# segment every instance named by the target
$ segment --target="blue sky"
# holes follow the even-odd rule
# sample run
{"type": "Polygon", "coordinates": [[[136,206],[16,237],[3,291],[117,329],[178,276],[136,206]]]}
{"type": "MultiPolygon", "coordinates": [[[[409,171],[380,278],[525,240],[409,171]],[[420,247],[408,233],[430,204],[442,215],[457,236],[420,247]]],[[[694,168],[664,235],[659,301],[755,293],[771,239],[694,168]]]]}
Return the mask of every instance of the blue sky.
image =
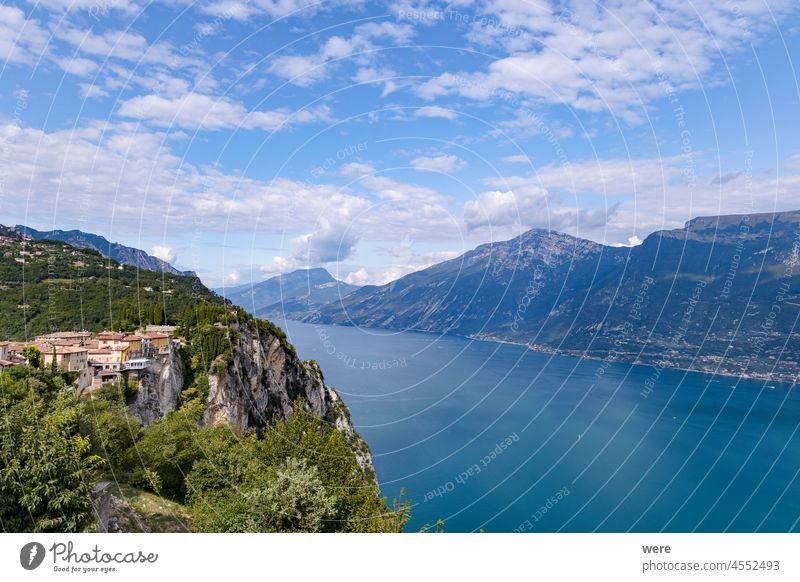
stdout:
{"type": "Polygon", "coordinates": [[[608,244],[635,244],[654,230],[678,227],[695,215],[800,209],[800,91],[792,58],[800,55],[798,9],[789,0],[559,2],[515,0],[435,2],[305,2],[301,0],[225,0],[208,2],[116,0],[49,0],[3,3],[0,16],[0,223],[87,230],[142,248],[198,273],[211,286],[246,283],[296,268],[322,266],[352,283],[382,283],[492,240],[504,240],[532,227],[552,228],[608,244]]]}

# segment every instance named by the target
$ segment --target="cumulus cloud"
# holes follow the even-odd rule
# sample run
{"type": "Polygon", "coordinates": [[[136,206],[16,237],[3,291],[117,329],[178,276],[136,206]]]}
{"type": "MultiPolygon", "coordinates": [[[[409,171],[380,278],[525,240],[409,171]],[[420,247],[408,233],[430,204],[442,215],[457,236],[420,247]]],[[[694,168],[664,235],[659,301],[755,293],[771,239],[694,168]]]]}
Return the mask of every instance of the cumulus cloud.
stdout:
{"type": "Polygon", "coordinates": [[[24,12],[17,7],[5,5],[0,5],[0,60],[5,62],[32,63],[42,54],[47,45],[49,35],[38,20],[27,18],[24,12]]]}
{"type": "Polygon", "coordinates": [[[506,156],[502,158],[502,160],[509,163],[518,164],[523,164],[530,165],[532,162],[528,156],[519,154],[521,155],[516,155],[506,156]]]}
{"type": "Polygon", "coordinates": [[[505,98],[501,92],[510,92],[517,101],[528,98],[541,102],[566,105],[589,112],[608,111],[632,123],[642,121],[650,102],[667,97],[667,92],[698,87],[709,80],[724,55],[746,48],[758,40],[758,34],[775,26],[775,17],[781,17],[793,9],[793,0],[778,0],[767,5],[762,2],[722,3],[711,0],[698,0],[690,4],[678,3],[659,4],[657,8],[635,0],[619,0],[611,4],[571,2],[566,7],[552,3],[508,2],[484,2],[484,9],[498,20],[496,26],[473,26],[467,39],[482,44],[495,44],[508,54],[478,71],[447,72],[417,87],[418,94],[427,99],[454,94],[476,99],[505,98]]]}
{"type": "Polygon", "coordinates": [[[431,157],[419,157],[411,160],[411,165],[418,170],[447,173],[453,172],[466,166],[466,162],[454,155],[442,155],[431,157]]]}
{"type": "Polygon", "coordinates": [[[458,117],[457,113],[453,110],[438,106],[425,106],[418,109],[415,114],[417,117],[440,118],[452,120],[458,117]]]}
{"type": "Polygon", "coordinates": [[[172,248],[167,246],[153,246],[151,249],[151,254],[157,258],[158,258],[171,264],[177,257],[176,251],[172,248]]]}
{"type": "Polygon", "coordinates": [[[295,123],[306,123],[330,120],[330,109],[326,106],[318,106],[312,109],[302,109],[295,111],[284,108],[267,111],[248,111],[242,104],[223,97],[217,98],[208,95],[196,93],[187,93],[177,97],[166,97],[153,94],[134,97],[123,102],[118,112],[121,116],[147,121],[159,127],[180,127],[188,129],[218,130],[223,129],[260,129],[271,131],[295,123]]]}
{"type": "Polygon", "coordinates": [[[344,280],[348,284],[361,286],[367,284],[370,280],[370,276],[367,270],[363,266],[355,271],[348,273],[344,280]]]}
{"type": "Polygon", "coordinates": [[[340,262],[347,259],[352,255],[359,238],[349,224],[335,223],[325,218],[322,218],[318,229],[313,232],[299,236],[291,241],[298,245],[298,249],[294,253],[294,257],[309,266],[313,266],[333,262],[340,262]]]}
{"type": "MultiPolygon", "coordinates": [[[[348,37],[337,35],[327,38],[316,52],[304,54],[282,55],[271,60],[269,68],[270,72],[289,81],[293,84],[305,87],[310,86],[328,77],[332,63],[353,57],[359,63],[373,68],[377,57],[374,53],[368,57],[363,55],[374,50],[376,40],[384,40],[394,44],[404,44],[414,35],[414,28],[408,24],[401,24],[388,22],[371,22],[360,24],[354,27],[352,35],[348,37]]],[[[384,94],[390,93],[396,85],[386,84],[384,94]]]]}

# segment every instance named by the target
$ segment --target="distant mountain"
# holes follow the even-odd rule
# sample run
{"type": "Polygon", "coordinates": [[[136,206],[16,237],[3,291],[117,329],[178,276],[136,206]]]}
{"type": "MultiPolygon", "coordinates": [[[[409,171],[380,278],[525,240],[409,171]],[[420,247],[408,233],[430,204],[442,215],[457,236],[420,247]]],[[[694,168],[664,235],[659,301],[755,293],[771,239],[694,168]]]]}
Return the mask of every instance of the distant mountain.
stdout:
{"type": "Polygon", "coordinates": [[[0,225],[0,340],[13,339],[20,340],[55,331],[121,329],[131,330],[146,324],[176,324],[181,313],[197,313],[201,305],[225,305],[224,299],[209,290],[196,278],[140,269],[106,258],[93,248],[77,247],[60,241],[47,239],[33,240],[23,236],[19,230],[0,225]]]}
{"type": "Polygon", "coordinates": [[[639,247],[610,247],[552,231],[532,230],[512,240],[482,245],[464,255],[401,278],[387,285],[366,287],[307,314],[304,320],[324,323],[445,332],[524,343],[541,350],[742,375],[769,376],[790,380],[797,378],[800,355],[800,296],[800,211],[779,213],[695,218],[683,228],[652,233],[639,247]]]}
{"type": "Polygon", "coordinates": [[[76,230],[65,231],[61,230],[41,231],[18,224],[15,229],[19,232],[28,236],[35,240],[54,240],[64,242],[72,246],[96,250],[104,256],[123,264],[151,271],[163,272],[174,275],[191,276],[196,274],[191,271],[180,271],[167,262],[151,255],[139,249],[108,241],[105,237],[76,230]]]}
{"type": "Polygon", "coordinates": [[[343,298],[359,288],[337,280],[324,268],[298,270],[273,277],[262,282],[254,284],[250,283],[228,288],[215,290],[220,294],[258,317],[295,319],[315,310],[324,304],[343,298]]]}

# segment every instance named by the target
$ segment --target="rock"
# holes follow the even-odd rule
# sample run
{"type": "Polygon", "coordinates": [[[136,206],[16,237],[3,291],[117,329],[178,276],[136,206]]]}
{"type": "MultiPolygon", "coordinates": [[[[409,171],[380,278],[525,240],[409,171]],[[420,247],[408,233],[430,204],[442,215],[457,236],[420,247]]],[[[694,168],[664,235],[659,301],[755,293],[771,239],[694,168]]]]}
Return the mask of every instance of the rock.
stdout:
{"type": "Polygon", "coordinates": [[[140,372],[139,385],[135,399],[130,406],[130,413],[141,420],[143,424],[149,424],[178,407],[180,400],[180,394],[183,389],[186,373],[184,365],[178,353],[175,349],[170,354],[160,355],[154,359],[149,369],[140,372]]]}

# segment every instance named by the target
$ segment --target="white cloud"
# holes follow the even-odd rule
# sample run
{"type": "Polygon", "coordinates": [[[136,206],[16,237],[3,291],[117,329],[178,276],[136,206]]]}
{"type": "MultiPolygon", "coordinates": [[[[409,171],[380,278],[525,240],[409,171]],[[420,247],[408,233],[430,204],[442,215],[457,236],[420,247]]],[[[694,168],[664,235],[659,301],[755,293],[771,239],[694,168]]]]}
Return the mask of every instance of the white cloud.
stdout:
{"type": "Polygon", "coordinates": [[[0,61],[24,63],[32,63],[45,50],[49,36],[37,20],[26,18],[25,14],[20,9],[13,6],[0,5],[0,61]]]}
{"type": "Polygon", "coordinates": [[[518,154],[520,155],[512,155],[503,157],[502,160],[509,163],[530,165],[533,161],[526,155],[518,154]]]}
{"type": "Polygon", "coordinates": [[[450,173],[460,169],[466,166],[466,162],[454,155],[441,155],[433,157],[419,157],[411,160],[411,165],[418,170],[435,172],[450,173]]]}
{"type": "Polygon", "coordinates": [[[370,279],[369,273],[367,271],[363,266],[357,270],[349,273],[348,273],[344,280],[347,284],[363,286],[368,283],[370,279]]]}
{"type": "Polygon", "coordinates": [[[418,117],[441,118],[451,120],[456,119],[458,115],[455,111],[438,106],[425,106],[418,109],[415,114],[418,117]]]}
{"type": "Polygon", "coordinates": [[[483,2],[483,10],[497,18],[497,24],[472,29],[467,38],[484,43],[498,43],[509,56],[495,60],[483,71],[447,72],[418,86],[417,93],[426,99],[455,94],[475,99],[508,99],[502,92],[510,92],[516,100],[532,99],[539,103],[563,104],[586,112],[608,111],[630,122],[641,122],[651,102],[667,97],[665,87],[676,90],[695,88],[714,80],[715,67],[726,54],[748,48],[762,33],[775,29],[775,19],[793,10],[793,0],[778,0],[767,4],[759,1],[727,3],[710,0],[697,0],[691,3],[667,2],[654,6],[634,0],[618,0],[612,3],[573,2],[557,7],[549,3],[513,2],[499,0],[483,2]]]}
{"type": "Polygon", "coordinates": [[[224,282],[229,285],[234,285],[240,283],[240,276],[239,271],[235,270],[228,273],[224,278],[224,282]]]}
{"type": "Polygon", "coordinates": [[[171,263],[175,260],[177,256],[176,252],[173,248],[166,246],[153,246],[151,249],[151,254],[156,257],[166,262],[171,263]]]}
{"type": "Polygon", "coordinates": [[[168,43],[161,41],[152,44],[142,35],[131,31],[113,30],[96,35],[92,30],[83,30],[66,26],[62,26],[54,30],[54,36],[75,47],[77,51],[105,59],[115,58],[134,62],[138,65],[145,63],[171,64],[177,57],[172,48],[168,43]]]}
{"type": "Polygon", "coordinates": [[[135,97],[123,102],[118,112],[121,116],[148,121],[157,126],[164,127],[180,127],[190,129],[216,130],[223,129],[260,129],[271,131],[295,123],[306,123],[330,120],[330,112],[327,106],[320,106],[313,109],[303,109],[293,112],[285,108],[268,111],[260,111],[248,112],[243,105],[223,97],[219,98],[197,93],[187,93],[179,97],[171,98],[153,94],[135,97]]]}
{"type": "Polygon", "coordinates": [[[285,17],[294,14],[308,16],[314,13],[320,4],[313,0],[214,0],[201,8],[205,13],[215,16],[240,20],[246,20],[253,16],[261,14],[275,18],[285,17]]]}
{"type": "Polygon", "coordinates": [[[53,61],[67,73],[79,76],[86,76],[96,72],[99,67],[97,63],[89,59],[79,57],[69,58],[54,56],[53,61]]]}
{"type": "Polygon", "coordinates": [[[143,3],[136,0],[40,0],[31,3],[49,9],[54,12],[85,12],[90,16],[96,19],[105,16],[114,11],[125,13],[131,13],[138,9],[141,9],[143,3]]]}
{"type": "Polygon", "coordinates": [[[101,87],[97,85],[89,83],[79,83],[80,94],[83,99],[100,98],[108,96],[108,92],[101,87]]]}
{"type": "MultiPolygon", "coordinates": [[[[291,82],[296,85],[304,87],[310,86],[328,77],[333,63],[346,59],[352,58],[363,68],[367,65],[374,70],[377,54],[370,52],[375,49],[374,40],[386,40],[395,44],[404,44],[415,34],[412,25],[387,22],[370,22],[355,26],[350,38],[337,35],[327,38],[316,52],[309,54],[282,55],[271,60],[269,68],[270,72],[291,82]]],[[[392,92],[397,86],[388,80],[384,87],[384,96],[392,92]]],[[[384,77],[390,76],[384,73],[384,77]]]]}

